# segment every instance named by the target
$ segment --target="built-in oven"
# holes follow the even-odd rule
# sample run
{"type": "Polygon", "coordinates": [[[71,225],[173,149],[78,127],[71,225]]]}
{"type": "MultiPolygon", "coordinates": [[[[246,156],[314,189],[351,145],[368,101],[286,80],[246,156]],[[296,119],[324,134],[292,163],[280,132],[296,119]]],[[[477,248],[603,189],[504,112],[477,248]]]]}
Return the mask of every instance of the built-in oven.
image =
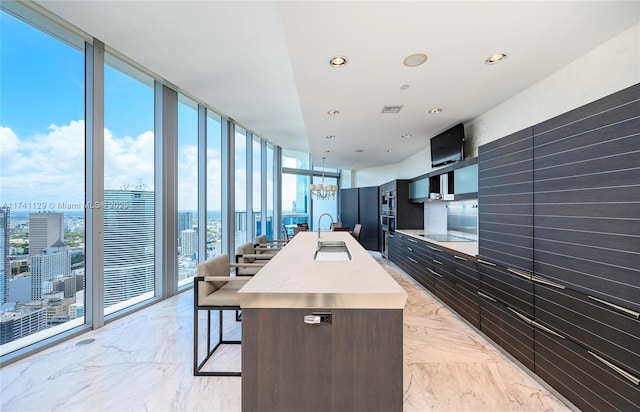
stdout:
{"type": "Polygon", "coordinates": [[[381,253],[384,258],[388,258],[388,244],[389,234],[388,230],[383,229],[382,231],[382,235],[381,242],[382,242],[381,249],[381,253]]]}

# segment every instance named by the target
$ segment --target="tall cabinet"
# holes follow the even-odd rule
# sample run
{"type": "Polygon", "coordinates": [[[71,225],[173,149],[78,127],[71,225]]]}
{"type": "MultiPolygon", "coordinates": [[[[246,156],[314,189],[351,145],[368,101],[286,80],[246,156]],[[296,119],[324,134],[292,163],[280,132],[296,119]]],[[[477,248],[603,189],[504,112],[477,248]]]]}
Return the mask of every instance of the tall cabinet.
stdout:
{"type": "Polygon", "coordinates": [[[366,250],[378,250],[379,238],[379,222],[378,196],[379,190],[377,186],[372,187],[354,188],[340,190],[340,218],[342,225],[348,227],[353,230],[357,223],[362,225],[360,236],[360,243],[366,250]]]}
{"type": "Polygon", "coordinates": [[[640,410],[640,84],[629,88],[479,148],[479,217],[480,325],[485,333],[583,411],[640,410]]]}

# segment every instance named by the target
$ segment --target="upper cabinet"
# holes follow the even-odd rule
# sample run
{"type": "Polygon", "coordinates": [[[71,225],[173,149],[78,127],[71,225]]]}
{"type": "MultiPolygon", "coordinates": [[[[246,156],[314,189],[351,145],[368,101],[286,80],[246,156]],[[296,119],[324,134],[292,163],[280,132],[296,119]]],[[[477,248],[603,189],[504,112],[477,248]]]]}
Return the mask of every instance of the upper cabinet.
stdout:
{"type": "Polygon", "coordinates": [[[454,170],[454,194],[459,194],[478,193],[478,163],[457,169],[454,170]]]}
{"type": "Polygon", "coordinates": [[[426,175],[416,178],[410,180],[409,185],[409,201],[415,203],[420,203],[426,201],[429,197],[429,177],[426,175]]]}

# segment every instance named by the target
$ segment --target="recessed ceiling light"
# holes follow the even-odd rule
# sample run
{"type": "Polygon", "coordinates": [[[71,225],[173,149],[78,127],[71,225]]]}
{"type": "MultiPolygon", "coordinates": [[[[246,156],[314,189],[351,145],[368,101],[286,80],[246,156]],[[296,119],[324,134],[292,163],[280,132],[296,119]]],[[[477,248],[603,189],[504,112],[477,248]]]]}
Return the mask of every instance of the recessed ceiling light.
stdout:
{"type": "Polygon", "coordinates": [[[341,113],[337,110],[333,109],[327,112],[329,116],[330,115],[337,115],[341,113]]]}
{"type": "Polygon", "coordinates": [[[365,151],[362,149],[357,149],[355,150],[354,151],[354,152],[359,153],[361,153],[365,151]]]}
{"type": "Polygon", "coordinates": [[[401,138],[405,139],[406,138],[410,138],[412,135],[409,133],[404,133],[406,134],[402,134],[401,137],[401,138]]]}
{"type": "Polygon", "coordinates": [[[333,139],[337,136],[333,135],[328,135],[324,137],[327,139],[333,139]]]}
{"type": "Polygon", "coordinates": [[[428,58],[426,54],[422,53],[417,53],[409,55],[405,58],[403,62],[405,66],[412,67],[418,66],[426,62],[428,58]]]}
{"type": "Polygon", "coordinates": [[[430,110],[429,109],[429,114],[438,114],[442,112],[444,110],[441,108],[434,108],[430,110]]]}
{"type": "Polygon", "coordinates": [[[331,66],[336,67],[341,67],[347,64],[347,58],[342,56],[336,56],[329,60],[331,66]]]}
{"type": "Polygon", "coordinates": [[[405,90],[409,88],[410,86],[408,84],[404,84],[400,86],[400,89],[405,90]]]}
{"type": "Polygon", "coordinates": [[[485,64],[490,65],[492,65],[500,62],[506,59],[507,55],[503,53],[499,53],[491,56],[485,60],[485,64]]]}
{"type": "Polygon", "coordinates": [[[381,113],[395,113],[395,114],[399,113],[403,106],[404,105],[397,105],[393,106],[383,106],[381,113]]]}

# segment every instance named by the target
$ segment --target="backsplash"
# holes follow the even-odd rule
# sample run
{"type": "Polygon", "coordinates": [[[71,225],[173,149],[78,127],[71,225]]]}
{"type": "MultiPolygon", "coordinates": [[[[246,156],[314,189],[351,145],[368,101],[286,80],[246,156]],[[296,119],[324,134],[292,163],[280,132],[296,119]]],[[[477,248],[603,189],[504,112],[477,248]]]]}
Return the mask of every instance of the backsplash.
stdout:
{"type": "Polygon", "coordinates": [[[468,234],[477,240],[478,226],[478,202],[476,198],[471,200],[455,201],[447,202],[446,208],[447,210],[447,231],[454,231],[468,234]]]}

